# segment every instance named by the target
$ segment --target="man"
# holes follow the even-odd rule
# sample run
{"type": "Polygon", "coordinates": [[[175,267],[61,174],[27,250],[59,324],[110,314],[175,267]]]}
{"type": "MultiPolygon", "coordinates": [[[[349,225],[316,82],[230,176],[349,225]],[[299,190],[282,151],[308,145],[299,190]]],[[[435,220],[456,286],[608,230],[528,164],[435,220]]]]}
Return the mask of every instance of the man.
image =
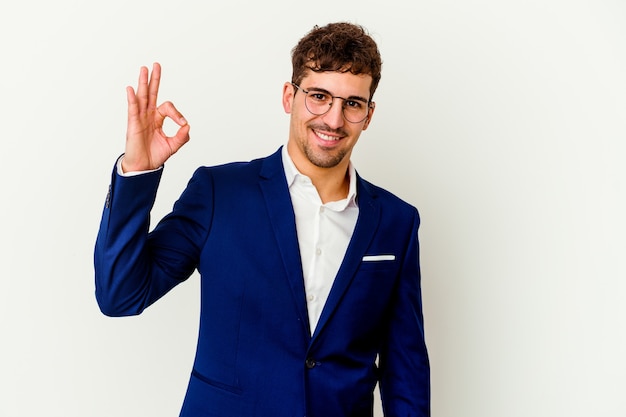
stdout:
{"type": "Polygon", "coordinates": [[[126,150],[114,171],[95,250],[96,297],[104,314],[120,316],[138,314],[198,269],[201,277],[201,316],[197,352],[181,416],[246,417],[371,417],[373,413],[373,391],[378,381],[386,417],[429,416],[429,367],[423,328],[417,234],[420,219],[415,208],[359,177],[349,159],[362,131],[369,127],[375,108],[372,98],[380,79],[381,59],[375,42],[357,25],[338,23],[312,29],[292,51],[293,79],[283,86],[283,106],[290,119],[288,143],[271,156],[249,162],[198,169],[171,212],[148,234],[149,216],[165,161],[189,140],[189,125],[171,102],[156,106],[161,70],[156,63],[150,76],[146,67],[141,69],[137,92],[128,87],[128,124],[126,150]],[[162,125],[167,116],[180,126],[172,138],[163,134],[162,125]]]}

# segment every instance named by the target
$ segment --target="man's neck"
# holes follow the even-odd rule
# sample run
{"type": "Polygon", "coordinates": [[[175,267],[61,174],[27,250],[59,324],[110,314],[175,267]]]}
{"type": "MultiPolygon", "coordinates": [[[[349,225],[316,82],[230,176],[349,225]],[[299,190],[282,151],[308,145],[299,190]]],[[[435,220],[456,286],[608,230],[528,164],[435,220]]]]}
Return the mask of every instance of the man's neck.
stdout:
{"type": "Polygon", "coordinates": [[[347,158],[334,167],[328,168],[319,167],[313,164],[305,158],[294,158],[288,148],[288,153],[296,168],[300,173],[310,178],[318,193],[323,204],[330,202],[341,200],[347,198],[350,186],[350,181],[348,168],[349,166],[349,159],[347,158]]]}
{"type": "Polygon", "coordinates": [[[329,202],[342,200],[348,197],[350,182],[347,165],[343,171],[344,172],[338,171],[337,174],[329,175],[329,173],[324,173],[327,175],[308,175],[317,190],[321,200],[324,204],[329,202]]]}

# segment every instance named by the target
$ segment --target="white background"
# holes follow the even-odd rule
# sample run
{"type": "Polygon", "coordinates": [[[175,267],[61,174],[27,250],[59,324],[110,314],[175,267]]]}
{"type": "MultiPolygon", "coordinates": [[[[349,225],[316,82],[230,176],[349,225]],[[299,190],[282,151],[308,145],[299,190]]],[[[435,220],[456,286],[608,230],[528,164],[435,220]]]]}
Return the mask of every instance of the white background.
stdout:
{"type": "Polygon", "coordinates": [[[0,116],[2,121],[0,177],[0,416],[57,416],[62,417],[177,416],[195,351],[198,314],[198,276],[193,277],[139,317],[118,319],[101,316],[94,298],[92,250],[113,163],[125,146],[125,85],[135,85],[139,67],[157,61],[163,64],[162,100],[173,100],[190,121],[192,141],[168,163],[154,212],[155,220],[168,211],[196,167],[268,155],[286,141],[288,117],[279,103],[282,84],[290,78],[290,49],[315,24],[346,20],[365,25],[379,44],[384,62],[374,121],[358,145],[353,159],[361,174],[420,208],[425,320],[432,363],[433,417],[617,417],[626,415],[626,219],[626,4],[623,0],[313,1],[248,1],[206,2],[40,0],[2,3],[0,15],[0,116]]]}

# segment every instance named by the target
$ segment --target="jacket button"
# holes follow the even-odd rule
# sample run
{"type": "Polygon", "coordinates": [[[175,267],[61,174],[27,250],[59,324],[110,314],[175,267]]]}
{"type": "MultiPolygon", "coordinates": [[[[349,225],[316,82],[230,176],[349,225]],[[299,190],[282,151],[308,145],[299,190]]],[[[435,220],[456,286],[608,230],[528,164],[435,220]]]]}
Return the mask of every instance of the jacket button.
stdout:
{"type": "Polygon", "coordinates": [[[314,368],[316,365],[316,363],[314,359],[310,358],[308,358],[305,363],[307,368],[310,369],[314,368]]]}

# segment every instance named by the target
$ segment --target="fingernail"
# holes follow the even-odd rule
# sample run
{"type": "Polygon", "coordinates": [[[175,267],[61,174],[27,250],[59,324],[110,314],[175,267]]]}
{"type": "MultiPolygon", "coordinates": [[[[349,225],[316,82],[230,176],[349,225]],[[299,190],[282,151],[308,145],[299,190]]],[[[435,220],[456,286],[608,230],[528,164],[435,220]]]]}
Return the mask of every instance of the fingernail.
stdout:
{"type": "Polygon", "coordinates": [[[183,117],[180,118],[180,123],[184,125],[185,124],[187,124],[187,122],[185,118],[183,117]]]}

